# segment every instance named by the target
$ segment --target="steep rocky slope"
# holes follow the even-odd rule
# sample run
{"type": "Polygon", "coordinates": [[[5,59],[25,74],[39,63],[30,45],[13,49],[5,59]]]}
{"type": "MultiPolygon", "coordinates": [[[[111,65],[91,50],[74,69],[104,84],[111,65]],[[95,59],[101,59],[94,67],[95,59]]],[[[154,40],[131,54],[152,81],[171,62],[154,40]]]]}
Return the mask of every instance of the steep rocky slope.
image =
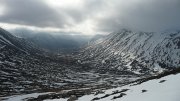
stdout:
{"type": "Polygon", "coordinates": [[[133,73],[138,74],[149,74],[153,73],[160,72],[164,69],[169,69],[176,68],[180,66],[180,32],[167,32],[161,33],[139,32],[135,32],[128,30],[124,29],[120,31],[112,33],[108,35],[104,38],[99,39],[94,42],[90,44],[79,54],[82,58],[81,59],[81,63],[84,64],[91,64],[93,68],[94,67],[96,68],[113,69],[123,71],[129,71],[129,72],[133,71],[133,73]]]}
{"type": "Polygon", "coordinates": [[[18,50],[19,51],[26,53],[34,53],[36,50],[36,53],[40,52],[40,49],[39,49],[32,43],[22,38],[19,38],[12,35],[12,34],[1,28],[0,29],[0,45],[3,46],[2,48],[4,47],[5,49],[5,47],[18,50]]]}

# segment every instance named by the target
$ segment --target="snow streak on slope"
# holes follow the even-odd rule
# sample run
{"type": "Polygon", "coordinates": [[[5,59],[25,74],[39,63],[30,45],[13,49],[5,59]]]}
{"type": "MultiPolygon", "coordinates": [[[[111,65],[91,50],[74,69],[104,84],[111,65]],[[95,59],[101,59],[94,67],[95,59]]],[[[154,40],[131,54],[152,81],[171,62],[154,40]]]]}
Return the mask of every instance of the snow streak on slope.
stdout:
{"type": "Polygon", "coordinates": [[[163,68],[178,67],[180,66],[180,32],[157,33],[141,32],[134,32],[124,29],[122,31],[110,34],[106,37],[98,41],[91,44],[82,51],[83,56],[84,56],[82,60],[84,62],[95,61],[94,64],[104,65],[102,67],[122,69],[123,70],[135,71],[137,73],[144,73],[148,71],[148,70],[153,71],[159,71],[160,68],[153,68],[158,66],[163,68]]]}
{"type": "Polygon", "coordinates": [[[90,101],[95,98],[102,98],[96,101],[132,101],[179,101],[180,99],[180,95],[179,97],[180,91],[180,85],[179,87],[180,79],[180,74],[175,74],[177,75],[171,75],[164,77],[160,79],[156,79],[145,82],[139,85],[131,86],[133,84],[125,86],[113,89],[112,89],[105,91],[105,94],[93,95],[87,95],[82,97],[77,100],[80,101],[90,101]],[[125,90],[123,89],[127,89],[127,91],[115,94],[114,92],[120,91],[118,92],[125,90]]]}

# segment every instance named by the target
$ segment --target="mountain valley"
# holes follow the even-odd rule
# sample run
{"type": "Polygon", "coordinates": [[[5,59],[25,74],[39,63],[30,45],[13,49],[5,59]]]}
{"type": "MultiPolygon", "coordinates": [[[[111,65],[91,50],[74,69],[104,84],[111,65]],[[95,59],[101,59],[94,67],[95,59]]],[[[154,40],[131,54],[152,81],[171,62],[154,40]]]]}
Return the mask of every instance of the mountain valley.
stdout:
{"type": "Polygon", "coordinates": [[[45,51],[40,47],[33,41],[18,37],[15,36],[1,28],[0,31],[0,89],[0,97],[2,97],[2,100],[8,100],[8,98],[15,95],[51,92],[47,94],[37,96],[37,98],[26,98],[26,100],[31,101],[40,101],[48,99],[67,98],[71,98],[73,94],[77,97],[81,97],[84,95],[95,93],[99,94],[103,90],[111,89],[117,87],[123,86],[142,79],[147,78],[154,76],[160,75],[162,73],[175,70],[180,67],[180,31],[172,32],[157,33],[143,32],[134,32],[126,29],[122,29],[121,31],[112,33],[108,35],[92,39],[86,46],[82,47],[79,51],[71,52],[68,54],[54,53],[45,51]],[[64,93],[58,93],[60,92],[66,92],[64,93]]]}

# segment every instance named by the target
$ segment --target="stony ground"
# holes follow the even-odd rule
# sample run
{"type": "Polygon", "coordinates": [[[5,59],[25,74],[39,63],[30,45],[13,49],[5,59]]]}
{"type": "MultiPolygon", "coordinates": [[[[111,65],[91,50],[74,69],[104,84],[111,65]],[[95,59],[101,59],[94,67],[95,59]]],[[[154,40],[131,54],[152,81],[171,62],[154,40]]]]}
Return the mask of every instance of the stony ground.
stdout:
{"type": "Polygon", "coordinates": [[[40,56],[34,55],[36,56],[21,55],[21,57],[17,58],[18,56],[12,55],[14,56],[10,56],[8,61],[7,59],[0,64],[1,68],[0,69],[1,74],[0,79],[0,97],[8,96],[12,95],[25,94],[37,92],[55,92],[59,91],[66,90],[81,88],[86,88],[90,89],[95,88],[104,88],[122,85],[123,84],[134,80],[138,78],[137,75],[130,75],[120,74],[122,75],[115,73],[118,71],[113,71],[109,72],[109,70],[98,69],[94,69],[88,65],[84,65],[77,63],[77,61],[74,57],[67,55],[68,56],[38,55],[40,56]]]}

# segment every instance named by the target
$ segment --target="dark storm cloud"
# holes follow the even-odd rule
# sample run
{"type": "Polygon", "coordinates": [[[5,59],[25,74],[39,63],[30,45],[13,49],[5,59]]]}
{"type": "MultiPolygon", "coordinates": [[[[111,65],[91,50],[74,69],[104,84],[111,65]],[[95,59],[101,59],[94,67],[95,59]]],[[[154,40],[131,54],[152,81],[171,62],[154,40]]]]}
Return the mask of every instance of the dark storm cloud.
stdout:
{"type": "Polygon", "coordinates": [[[63,27],[66,23],[64,19],[65,19],[65,17],[57,14],[54,10],[49,7],[41,0],[1,0],[0,3],[4,5],[5,7],[5,13],[1,16],[0,17],[0,22],[12,23],[15,24],[28,25],[42,27],[63,27]]]}
{"type": "MultiPolygon", "coordinates": [[[[39,27],[46,27],[67,28],[72,27],[76,25],[80,24],[88,20],[92,21],[93,23],[94,32],[109,32],[116,31],[123,28],[129,28],[134,30],[149,31],[154,31],[175,30],[180,29],[180,0],[80,0],[84,3],[76,7],[73,7],[73,4],[67,7],[63,8],[62,7],[58,8],[53,7],[53,5],[49,5],[43,0],[0,0],[0,4],[5,5],[5,13],[0,16],[0,22],[11,23],[25,25],[29,25],[39,27]]],[[[86,27],[89,28],[88,24],[86,27]]],[[[58,1],[61,2],[61,0],[58,1]]]]}
{"type": "MultiPolygon", "coordinates": [[[[85,2],[85,6],[83,6],[83,8],[78,7],[74,8],[70,7],[64,8],[57,8],[51,7],[54,5],[49,5],[44,1],[46,0],[0,0],[0,4],[4,6],[5,6],[5,10],[4,14],[0,16],[0,22],[10,23],[13,24],[28,25],[38,27],[50,27],[63,28],[66,26],[72,26],[82,22],[91,17],[90,16],[90,15],[93,16],[93,14],[91,14],[97,10],[98,9],[94,9],[101,3],[94,0],[93,0],[85,2]]],[[[61,0],[58,1],[61,2],[61,0]]]]}
{"type": "MultiPolygon", "coordinates": [[[[120,1],[113,4],[115,12],[117,12],[116,14],[112,14],[112,16],[103,19],[99,19],[99,27],[100,25],[99,30],[112,31],[118,30],[121,28],[128,28],[136,30],[147,31],[156,31],[175,30],[180,29],[180,0],[134,0],[137,2],[132,2],[133,0],[129,0],[122,2],[119,0],[120,1]]],[[[116,1],[118,0],[113,0],[116,1]]]]}

